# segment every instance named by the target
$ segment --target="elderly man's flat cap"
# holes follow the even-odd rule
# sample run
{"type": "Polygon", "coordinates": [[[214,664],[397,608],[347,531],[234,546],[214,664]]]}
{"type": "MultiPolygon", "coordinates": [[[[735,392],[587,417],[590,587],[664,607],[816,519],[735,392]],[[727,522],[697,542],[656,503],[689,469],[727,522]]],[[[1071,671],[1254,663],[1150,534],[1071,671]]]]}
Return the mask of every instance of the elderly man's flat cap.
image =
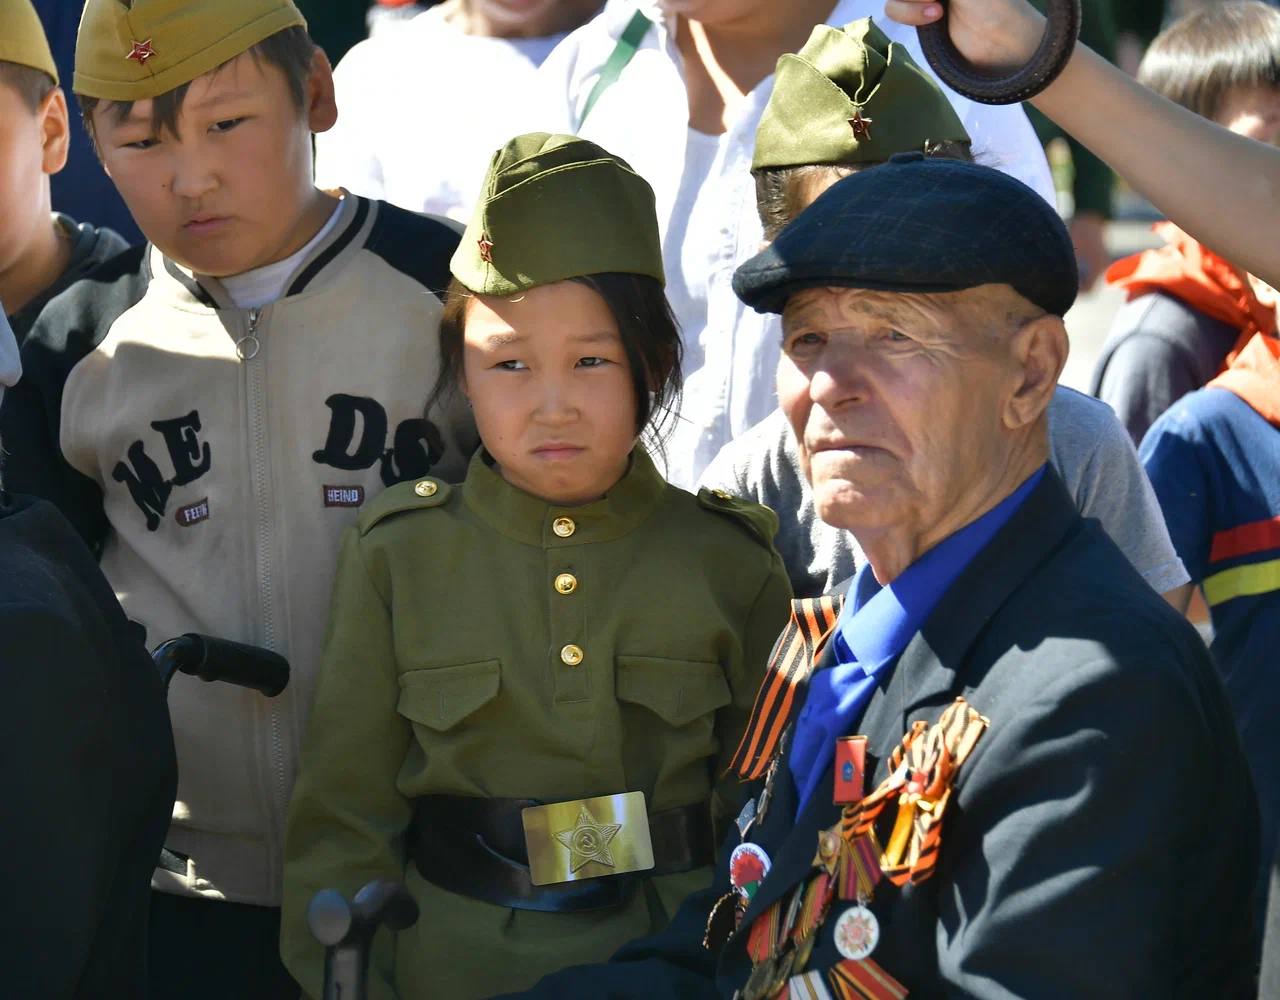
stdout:
{"type": "Polygon", "coordinates": [[[781,313],[790,294],[811,287],[843,287],[926,293],[957,291],[994,283],[1011,285],[1018,293],[1047,312],[1062,316],[1073,303],[1079,286],[1074,250],[1065,226],[1053,208],[1029,187],[995,169],[948,159],[929,159],[918,153],[906,153],[838,181],[788,225],[771,246],[740,266],[732,283],[741,300],[760,312],[781,313]]]}

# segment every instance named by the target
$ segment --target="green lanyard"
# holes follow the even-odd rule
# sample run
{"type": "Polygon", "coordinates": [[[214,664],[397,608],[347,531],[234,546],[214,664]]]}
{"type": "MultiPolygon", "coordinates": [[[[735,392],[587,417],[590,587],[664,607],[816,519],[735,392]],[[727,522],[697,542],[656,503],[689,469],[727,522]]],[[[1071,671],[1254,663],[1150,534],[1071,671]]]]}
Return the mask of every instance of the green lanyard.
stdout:
{"type": "Polygon", "coordinates": [[[628,24],[601,71],[600,75],[586,101],[577,131],[580,132],[587,118],[603,93],[616,82],[624,69],[631,61],[647,33],[653,26],[653,22],[642,12],[637,10],[628,24]]]}

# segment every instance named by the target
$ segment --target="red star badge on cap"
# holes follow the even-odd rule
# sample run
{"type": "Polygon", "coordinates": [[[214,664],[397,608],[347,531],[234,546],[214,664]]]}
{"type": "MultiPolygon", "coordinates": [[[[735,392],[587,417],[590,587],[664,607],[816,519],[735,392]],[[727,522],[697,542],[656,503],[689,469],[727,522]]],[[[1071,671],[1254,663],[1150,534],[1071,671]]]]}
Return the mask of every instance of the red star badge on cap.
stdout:
{"type": "Polygon", "coordinates": [[[493,264],[492,251],[494,244],[485,233],[478,242],[479,253],[482,261],[488,264],[493,264]]]}
{"type": "Polygon", "coordinates": [[[870,126],[874,123],[874,119],[868,117],[864,117],[859,107],[852,118],[847,120],[853,131],[855,138],[861,140],[870,139],[870,126]]]}
{"type": "Polygon", "coordinates": [[[125,58],[136,61],[141,65],[145,65],[146,61],[157,54],[153,46],[152,39],[148,39],[140,42],[136,40],[133,41],[131,50],[125,58]]]}

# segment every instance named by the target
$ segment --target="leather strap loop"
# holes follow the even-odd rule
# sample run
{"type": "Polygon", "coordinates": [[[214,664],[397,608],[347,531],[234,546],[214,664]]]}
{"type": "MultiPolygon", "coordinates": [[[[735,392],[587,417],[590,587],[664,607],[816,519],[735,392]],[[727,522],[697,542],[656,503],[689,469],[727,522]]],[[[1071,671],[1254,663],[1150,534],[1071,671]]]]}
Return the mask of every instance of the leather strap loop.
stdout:
{"type": "Polygon", "coordinates": [[[945,10],[942,19],[917,29],[922,50],[935,74],[955,92],[980,103],[997,105],[1018,103],[1029,99],[1045,89],[1064,69],[1074,49],[1082,19],[1081,0],[1047,0],[1047,26],[1039,46],[1026,65],[1010,73],[996,76],[978,70],[957,51],[950,38],[945,10]]]}

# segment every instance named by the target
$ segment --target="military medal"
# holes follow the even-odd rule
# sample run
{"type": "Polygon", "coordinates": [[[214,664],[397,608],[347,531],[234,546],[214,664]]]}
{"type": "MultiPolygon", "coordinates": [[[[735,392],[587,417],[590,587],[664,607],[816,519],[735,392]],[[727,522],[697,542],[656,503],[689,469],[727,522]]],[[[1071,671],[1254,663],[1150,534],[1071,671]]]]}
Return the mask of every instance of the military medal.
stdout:
{"type": "Polygon", "coordinates": [[[858,961],[868,958],[875,949],[879,941],[880,931],[878,921],[874,914],[860,902],[858,904],[844,911],[837,920],[834,929],[834,943],[842,956],[853,961],[858,961]]]}
{"type": "Polygon", "coordinates": [[[752,899],[771,867],[771,861],[763,849],[752,843],[743,843],[734,849],[730,856],[729,867],[730,883],[748,903],[752,899]]]}
{"type": "Polygon", "coordinates": [[[741,912],[741,896],[735,891],[731,891],[718,899],[709,914],[703,937],[703,947],[709,950],[718,951],[736,930],[738,918],[741,912]]]}
{"type": "Polygon", "coordinates": [[[843,805],[855,804],[863,798],[864,792],[865,758],[867,737],[860,736],[837,737],[835,749],[834,791],[833,800],[834,804],[843,805]]]}
{"type": "Polygon", "coordinates": [[[757,816],[757,804],[755,799],[749,799],[740,812],[735,822],[740,834],[740,839],[745,840],[752,825],[756,822],[757,816]]]}

